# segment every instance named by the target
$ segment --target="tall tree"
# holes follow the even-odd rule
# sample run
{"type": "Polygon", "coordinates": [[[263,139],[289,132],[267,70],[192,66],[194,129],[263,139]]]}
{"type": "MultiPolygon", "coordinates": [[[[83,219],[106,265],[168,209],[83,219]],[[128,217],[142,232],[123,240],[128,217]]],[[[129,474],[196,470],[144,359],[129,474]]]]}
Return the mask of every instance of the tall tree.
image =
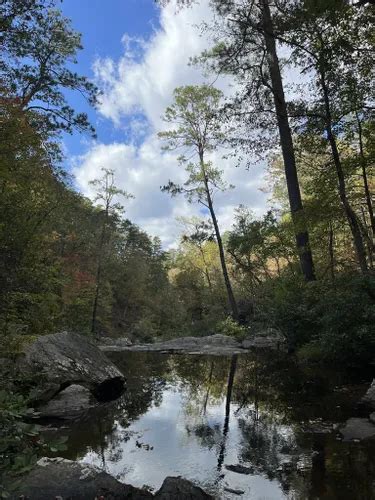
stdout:
{"type": "Polygon", "coordinates": [[[50,8],[56,3],[52,0],[28,0],[24,2],[16,0],[6,0],[0,4],[0,16],[2,20],[0,27],[0,33],[3,49],[0,58],[0,78],[3,95],[0,102],[7,103],[29,113],[25,114],[25,120],[38,131],[45,142],[61,131],[70,133],[74,130],[94,132],[86,113],[77,113],[67,100],[67,90],[78,93],[85,97],[91,105],[95,105],[97,97],[97,87],[86,77],[80,75],[68,67],[76,63],[77,52],[82,48],[80,34],[73,29],[69,20],[63,17],[60,10],[50,8]]]}
{"type": "Polygon", "coordinates": [[[296,2],[286,15],[283,8],[280,17],[280,27],[278,36],[292,49],[292,59],[303,71],[312,73],[311,86],[312,93],[303,92],[296,115],[301,114],[309,129],[326,137],[331,153],[333,167],[336,172],[339,197],[351,231],[359,265],[364,273],[367,269],[366,250],[359,218],[352,204],[347,187],[348,181],[344,166],[342,149],[339,141],[352,122],[351,115],[363,111],[373,99],[373,59],[372,55],[373,46],[371,32],[374,27],[374,17],[367,8],[358,8],[350,5],[346,2],[333,2],[317,3],[306,0],[296,2]]]}
{"type": "Polygon", "coordinates": [[[114,171],[110,169],[102,168],[103,176],[90,182],[91,185],[97,189],[95,198],[95,202],[99,202],[101,211],[103,217],[99,240],[96,274],[94,297],[93,308],[92,313],[91,332],[93,334],[97,333],[97,320],[98,302],[100,297],[103,260],[105,256],[105,245],[108,234],[109,219],[120,214],[123,208],[116,200],[119,196],[128,199],[134,196],[115,186],[114,171]]]}
{"type": "MultiPolygon", "coordinates": [[[[291,213],[294,222],[296,243],[302,272],[307,281],[315,280],[315,272],[299,185],[292,134],[290,128],[282,76],[277,52],[273,21],[269,0],[241,0],[234,2],[230,0],[212,0],[211,5],[219,16],[212,26],[207,27],[214,41],[214,47],[203,54],[202,60],[215,72],[233,75],[242,88],[237,94],[227,109],[232,109],[232,115],[242,122],[247,121],[251,129],[255,128],[254,124],[257,123],[260,137],[251,149],[263,150],[268,141],[270,150],[275,144],[266,138],[265,129],[272,129],[276,124],[279,134],[279,139],[282,151],[291,213]]],[[[241,149],[245,144],[249,145],[249,138],[239,141],[241,149]]]]}
{"type": "Polygon", "coordinates": [[[291,214],[296,228],[296,239],[297,247],[299,251],[302,271],[307,281],[315,279],[315,276],[312,255],[309,243],[309,236],[307,231],[300,190],[297,172],[294,148],[291,130],[289,125],[289,121],[279,61],[276,48],[276,43],[271,12],[269,4],[269,0],[261,0],[260,4],[262,16],[262,32],[264,37],[272,92],[280,137],[280,141],[285,169],[285,175],[288,191],[291,214]]]}
{"type": "Polygon", "coordinates": [[[238,319],[238,309],[226,263],[224,247],[214,206],[214,194],[218,191],[225,191],[229,186],[224,182],[221,171],[214,167],[205,157],[224,143],[224,134],[221,119],[217,112],[220,107],[222,96],[221,91],[207,85],[201,86],[186,86],[175,89],[173,105],[167,108],[165,115],[165,121],[170,124],[177,125],[177,128],[159,133],[159,137],[167,142],[166,149],[173,150],[177,148],[188,150],[189,156],[181,156],[180,161],[188,174],[188,178],[183,186],[177,185],[170,181],[163,189],[173,195],[184,194],[189,202],[197,201],[209,211],[214,229],[219,252],[222,271],[230,307],[234,320],[238,319]],[[194,155],[197,159],[196,163],[190,161],[194,155]]]}

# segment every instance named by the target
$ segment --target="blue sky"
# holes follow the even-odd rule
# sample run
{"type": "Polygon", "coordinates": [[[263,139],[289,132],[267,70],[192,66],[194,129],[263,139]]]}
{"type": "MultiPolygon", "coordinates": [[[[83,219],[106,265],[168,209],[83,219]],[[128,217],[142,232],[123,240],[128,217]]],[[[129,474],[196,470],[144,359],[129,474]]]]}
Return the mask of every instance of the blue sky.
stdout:
{"type": "MultiPolygon", "coordinates": [[[[83,49],[78,54],[78,69],[80,73],[92,78],[94,77],[92,65],[97,58],[111,57],[117,61],[123,54],[123,45],[120,41],[126,32],[130,37],[143,37],[147,39],[159,26],[159,10],[154,0],[64,0],[61,5],[61,10],[67,18],[71,19],[73,27],[82,34],[82,41],[83,49]]],[[[87,112],[97,131],[99,141],[107,143],[114,141],[124,140],[124,134],[117,129],[109,120],[102,119],[98,113],[84,102],[78,95],[69,95],[70,101],[76,109],[87,112]]],[[[82,144],[82,138],[78,133],[71,136],[65,136],[64,141],[70,155],[76,155],[81,154],[84,148],[82,144]]]]}
{"type": "MultiPolygon", "coordinates": [[[[182,231],[181,218],[201,215],[199,206],[189,205],[184,198],[171,198],[159,188],[170,180],[182,184],[186,176],[177,161],[178,154],[163,153],[156,133],[165,127],[162,117],[166,107],[171,104],[174,90],[177,86],[207,82],[200,68],[189,65],[189,59],[210,46],[210,41],[201,34],[198,26],[212,17],[208,0],[202,0],[192,8],[177,13],[174,0],[164,8],[158,8],[153,0],[64,0],[62,4],[63,13],[72,20],[73,27],[82,33],[83,51],[79,52],[76,71],[93,79],[103,92],[98,110],[89,110],[79,96],[74,96],[71,102],[78,111],[88,111],[99,138],[95,141],[86,136],[75,135],[64,139],[67,154],[66,168],[74,174],[77,188],[90,198],[94,196],[90,180],[100,177],[102,167],[114,169],[118,186],[134,195],[134,199],[126,201],[126,216],[153,236],[158,236],[166,249],[176,245],[182,231]]],[[[218,218],[223,230],[229,229],[233,221],[234,211],[239,204],[248,205],[257,215],[265,211],[266,195],[261,192],[264,169],[259,165],[250,172],[235,166],[236,160],[223,160],[219,153],[210,158],[224,171],[224,177],[227,182],[236,186],[235,190],[218,194],[215,200],[218,218]]],[[[219,79],[214,83],[226,93],[231,92],[230,80],[219,79]]]]}

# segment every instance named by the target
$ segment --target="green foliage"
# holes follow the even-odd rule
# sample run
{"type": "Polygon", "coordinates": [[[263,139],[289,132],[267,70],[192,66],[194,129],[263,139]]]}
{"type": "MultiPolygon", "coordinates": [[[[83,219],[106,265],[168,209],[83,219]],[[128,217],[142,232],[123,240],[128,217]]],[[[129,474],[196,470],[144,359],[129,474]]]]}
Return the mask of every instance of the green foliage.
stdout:
{"type": "Polygon", "coordinates": [[[94,129],[90,124],[86,113],[76,113],[66,99],[67,90],[81,94],[91,104],[95,105],[97,97],[97,87],[85,77],[72,70],[71,66],[77,62],[76,57],[78,51],[82,49],[81,42],[81,35],[73,29],[69,19],[64,18],[60,10],[54,8],[55,0],[26,0],[25,5],[17,0],[6,0],[1,3],[0,13],[5,22],[1,24],[3,49],[0,67],[0,79],[2,88],[6,89],[6,100],[21,111],[29,110],[28,123],[43,136],[46,141],[63,131],[71,133],[76,129],[80,131],[89,131],[94,135],[94,129]]]}
{"type": "Polygon", "coordinates": [[[221,334],[233,337],[238,340],[243,340],[246,336],[247,332],[247,328],[242,325],[239,325],[238,322],[234,321],[232,317],[228,316],[226,319],[218,323],[216,327],[216,331],[221,334]]]}
{"type": "MultiPolygon", "coordinates": [[[[39,456],[48,450],[52,452],[57,452],[66,450],[65,442],[67,438],[62,436],[54,441],[46,441],[42,435],[40,426],[29,422],[36,416],[35,411],[28,406],[26,397],[21,394],[8,389],[2,388],[0,391],[0,478],[5,472],[9,475],[15,475],[24,473],[31,469],[35,464],[39,456]]],[[[7,498],[9,494],[0,484],[0,498],[7,498]]],[[[4,386],[4,379],[1,384],[4,386]]]]}
{"type": "Polygon", "coordinates": [[[271,312],[271,320],[286,336],[291,346],[301,350],[300,354],[304,358],[325,360],[348,365],[372,362],[375,351],[375,278],[370,276],[365,277],[347,273],[341,275],[333,282],[327,280],[308,284],[296,280],[286,279],[274,284],[272,291],[268,297],[267,311],[271,312]]]}

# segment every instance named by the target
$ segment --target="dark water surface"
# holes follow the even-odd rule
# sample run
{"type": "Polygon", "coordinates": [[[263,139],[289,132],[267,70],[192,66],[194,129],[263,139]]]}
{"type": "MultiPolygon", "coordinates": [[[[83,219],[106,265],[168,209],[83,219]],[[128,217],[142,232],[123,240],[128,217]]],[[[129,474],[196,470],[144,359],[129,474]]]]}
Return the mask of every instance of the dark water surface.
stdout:
{"type": "Polygon", "coordinates": [[[103,467],[121,481],[140,487],[144,485],[157,490],[167,475],[180,475],[198,484],[219,498],[228,499],[238,498],[263,500],[296,499],[313,499],[368,500],[375,499],[375,441],[360,443],[344,443],[339,439],[336,425],[355,415],[355,403],[366,390],[362,380],[347,386],[345,378],[335,373],[317,373],[302,367],[281,353],[242,355],[238,357],[190,356],[128,352],[110,354],[111,358],[127,378],[127,391],[119,401],[98,409],[63,432],[69,436],[67,457],[84,461],[103,467]],[[245,467],[246,474],[228,470],[227,466],[240,464],[245,467]],[[236,494],[227,490],[242,490],[236,494]]]}

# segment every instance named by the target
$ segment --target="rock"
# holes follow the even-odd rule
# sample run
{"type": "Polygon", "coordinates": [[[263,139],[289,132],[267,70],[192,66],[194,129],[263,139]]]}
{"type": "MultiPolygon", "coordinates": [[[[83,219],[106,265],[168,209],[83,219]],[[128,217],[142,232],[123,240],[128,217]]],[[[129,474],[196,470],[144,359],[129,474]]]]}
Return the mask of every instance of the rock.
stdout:
{"type": "Polygon", "coordinates": [[[244,349],[265,348],[276,349],[278,350],[285,346],[286,341],[283,335],[277,330],[272,328],[268,328],[263,331],[251,336],[247,338],[242,341],[242,346],[244,349]]]}
{"type": "Polygon", "coordinates": [[[246,492],[245,491],[238,489],[234,489],[227,487],[225,487],[224,490],[225,491],[232,494],[237,495],[242,495],[246,492]]]}
{"type": "Polygon", "coordinates": [[[101,346],[108,346],[123,347],[127,347],[132,345],[132,344],[131,340],[125,337],[118,338],[102,337],[101,337],[97,343],[101,346]]]}
{"type": "Polygon", "coordinates": [[[22,495],[30,500],[49,500],[57,498],[76,500],[92,500],[102,497],[107,500],[148,500],[154,498],[161,500],[214,500],[214,498],[187,480],[180,477],[166,477],[159,491],[154,495],[146,489],[141,489],[121,483],[104,471],[90,464],[80,463],[60,458],[51,459],[44,457],[38,461],[37,465],[29,472],[23,475],[17,484],[13,486],[11,499],[18,500],[22,495]]]}
{"type": "Polygon", "coordinates": [[[152,494],[144,490],[138,489],[132,486],[123,484],[105,472],[91,465],[75,462],[59,458],[52,459],[46,458],[42,458],[32,470],[21,478],[18,484],[12,492],[11,499],[17,500],[22,495],[31,500],[50,500],[60,496],[64,499],[85,500],[93,500],[102,496],[105,500],[112,499],[125,499],[142,500],[154,498],[152,494]]]}
{"type": "Polygon", "coordinates": [[[38,407],[38,413],[39,417],[46,418],[73,419],[81,416],[91,408],[96,407],[96,402],[94,401],[90,391],[84,387],[79,385],[73,384],[57,394],[55,397],[45,404],[38,407]]]}
{"type": "Polygon", "coordinates": [[[362,398],[360,402],[362,404],[372,409],[375,409],[375,380],[374,378],[370,387],[362,398]]]}
{"type": "Polygon", "coordinates": [[[155,494],[155,498],[159,500],[214,500],[214,497],[208,494],[202,489],[199,487],[194,485],[189,481],[180,477],[167,477],[164,481],[159,491],[155,494]]]}
{"type": "Polygon", "coordinates": [[[240,464],[235,464],[237,465],[226,465],[225,468],[230,471],[241,474],[244,474],[248,475],[254,472],[254,469],[249,467],[244,466],[240,464]]]}
{"type": "Polygon", "coordinates": [[[344,441],[354,441],[359,440],[359,441],[367,439],[375,438],[375,425],[367,419],[363,418],[350,418],[345,425],[340,431],[344,441]]]}
{"type": "Polygon", "coordinates": [[[124,379],[121,373],[113,363],[88,339],[80,335],[66,332],[61,332],[40,337],[34,342],[25,347],[22,363],[22,370],[38,377],[41,381],[37,386],[33,399],[40,402],[48,401],[65,388],[73,384],[77,384],[87,388],[97,400],[103,401],[117,398],[124,391],[124,379]]]}
{"type": "Polygon", "coordinates": [[[375,412],[374,412],[369,415],[369,419],[372,424],[375,424],[375,412]]]}
{"type": "Polygon", "coordinates": [[[237,340],[231,337],[219,334],[203,337],[182,337],[163,342],[158,342],[151,344],[137,345],[118,347],[120,346],[100,346],[101,350],[106,351],[125,351],[123,350],[136,351],[171,353],[207,354],[216,355],[226,355],[239,354],[243,352],[241,345],[237,340]]]}

